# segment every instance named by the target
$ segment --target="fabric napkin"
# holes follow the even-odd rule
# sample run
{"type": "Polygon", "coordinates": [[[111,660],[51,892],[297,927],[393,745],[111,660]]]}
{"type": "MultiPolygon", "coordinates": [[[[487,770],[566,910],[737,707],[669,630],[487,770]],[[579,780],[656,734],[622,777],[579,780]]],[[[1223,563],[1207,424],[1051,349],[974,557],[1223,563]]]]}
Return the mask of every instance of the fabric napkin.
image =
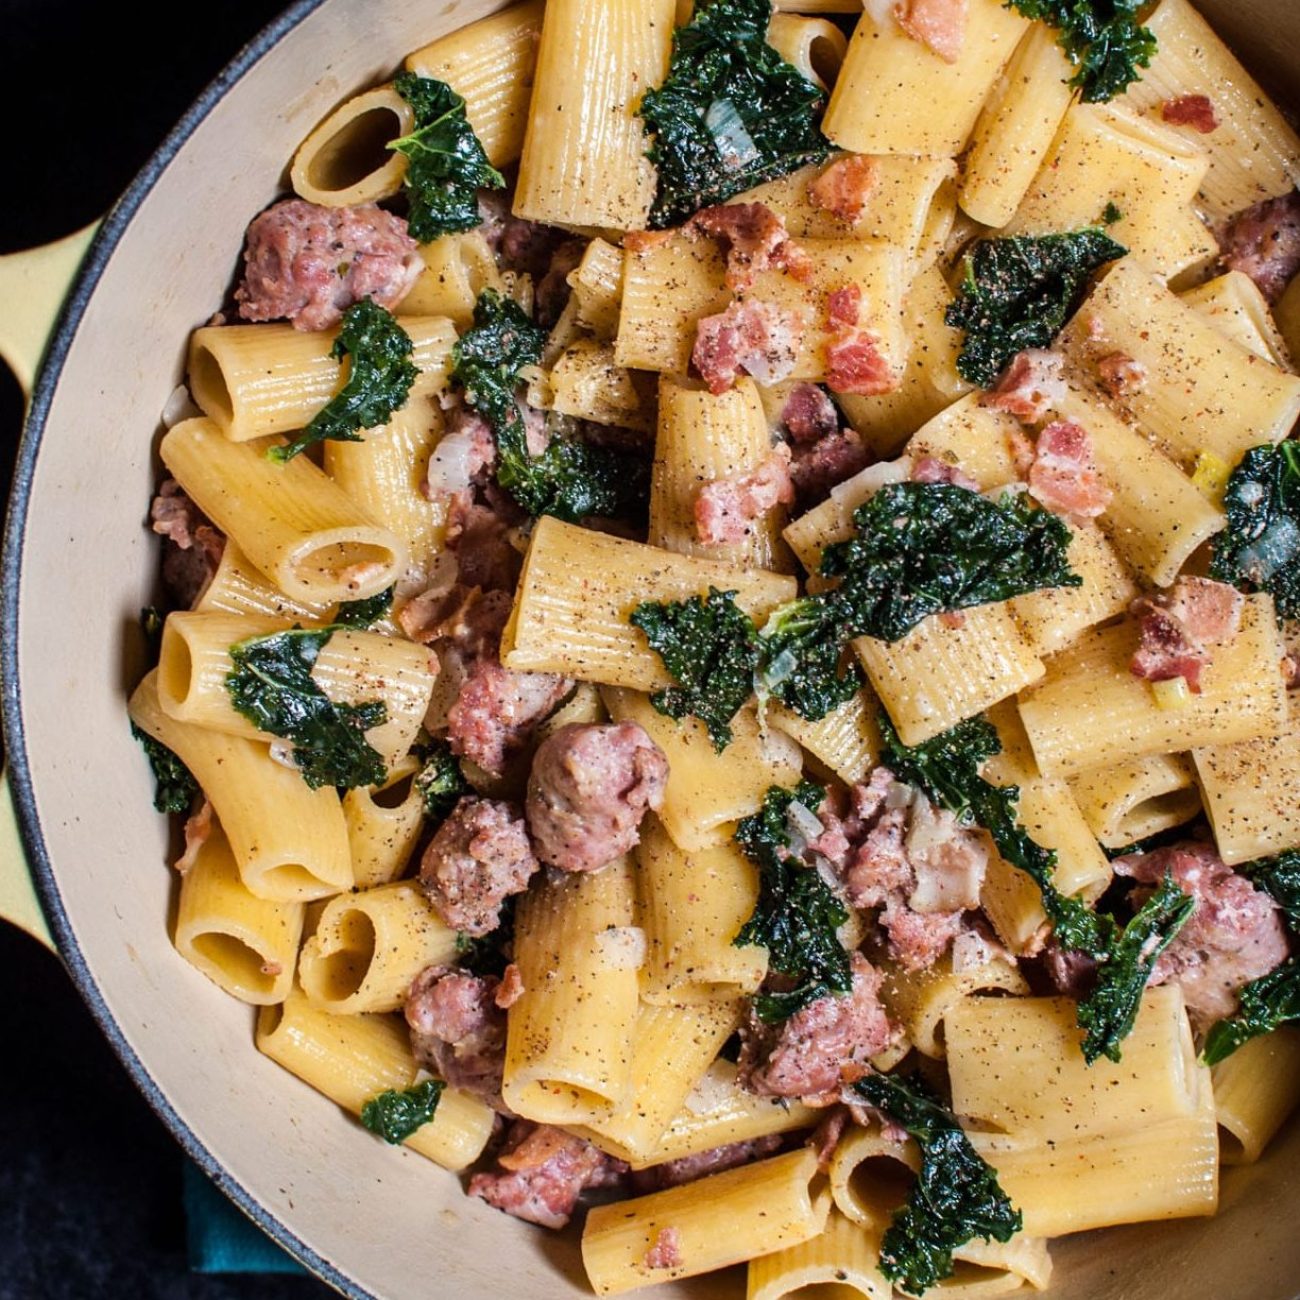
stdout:
{"type": "Polygon", "coordinates": [[[191,1271],[204,1274],[305,1273],[303,1266],[274,1242],[227,1198],[196,1165],[186,1160],[183,1172],[183,1201],[186,1220],[187,1249],[191,1271]]]}

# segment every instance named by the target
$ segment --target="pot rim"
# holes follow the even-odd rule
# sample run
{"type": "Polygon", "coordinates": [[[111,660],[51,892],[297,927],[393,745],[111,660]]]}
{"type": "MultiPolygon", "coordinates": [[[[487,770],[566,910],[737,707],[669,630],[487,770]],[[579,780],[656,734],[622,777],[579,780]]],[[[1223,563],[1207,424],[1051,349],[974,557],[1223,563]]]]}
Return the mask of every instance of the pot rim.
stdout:
{"type": "Polygon", "coordinates": [[[74,338],[104,270],[144,200],[186,142],[213,109],[263,56],[323,4],[323,0],[296,0],[252,38],[209,83],[161,143],[105,217],[86,254],[58,314],[33,390],[18,448],[0,559],[0,680],[0,720],[3,724],[7,767],[22,843],[40,902],[69,975],[110,1046],[150,1106],[191,1160],[264,1232],[322,1280],[353,1300],[376,1300],[374,1294],[358,1285],[299,1237],[231,1175],[175,1109],[119,1027],[85,961],[66,911],[47,849],[36,804],[20,704],[19,619],[24,537],[28,518],[35,467],[53,400],[74,338]]]}

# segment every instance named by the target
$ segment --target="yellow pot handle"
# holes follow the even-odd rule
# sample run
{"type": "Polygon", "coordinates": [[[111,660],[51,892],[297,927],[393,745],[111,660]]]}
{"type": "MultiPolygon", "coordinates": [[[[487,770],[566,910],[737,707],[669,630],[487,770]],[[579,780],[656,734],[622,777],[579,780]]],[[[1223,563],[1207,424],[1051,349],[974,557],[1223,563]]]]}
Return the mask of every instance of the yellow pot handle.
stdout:
{"type": "MultiPolygon", "coordinates": [[[[99,223],[95,223],[65,238],[39,248],[0,257],[0,358],[11,368],[28,399],[57,314],[99,223]]],[[[14,924],[53,949],[54,944],[34,890],[17,824],[11,791],[7,776],[0,780],[0,917],[14,924]]]]}

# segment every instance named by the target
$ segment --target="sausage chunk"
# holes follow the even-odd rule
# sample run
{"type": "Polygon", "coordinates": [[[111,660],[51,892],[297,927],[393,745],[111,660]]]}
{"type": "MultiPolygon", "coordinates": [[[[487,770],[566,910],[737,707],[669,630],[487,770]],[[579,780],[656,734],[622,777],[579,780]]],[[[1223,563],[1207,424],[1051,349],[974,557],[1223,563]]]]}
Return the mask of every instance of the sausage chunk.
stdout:
{"type": "Polygon", "coordinates": [[[796,1097],[811,1105],[829,1105],[838,1100],[841,1087],[864,1076],[870,1059],[892,1043],[897,1032],[879,998],[881,976],[860,952],[851,956],[852,990],[846,995],[826,995],[799,1010],[778,1026],[763,1023],[752,1010],[741,1031],[743,1042],[738,1073],[742,1085],[758,1095],[796,1097]]]}
{"type": "Polygon", "coordinates": [[[217,570],[224,552],[226,538],[199,509],[174,479],[168,478],[162,482],[152,503],[150,515],[152,530],[165,538],[162,571],[164,585],[170,598],[178,608],[192,609],[206,590],[217,570]]]}
{"type": "MultiPolygon", "coordinates": [[[[1113,863],[1117,874],[1156,886],[1168,870],[1182,890],[1197,900],[1194,912],[1156,963],[1148,983],[1155,986],[1172,981],[1180,985],[1194,1023],[1204,1026],[1235,1012],[1238,988],[1267,973],[1288,958],[1289,944],[1274,899],[1223,863],[1211,846],[1194,841],[1145,853],[1126,856],[1113,863]]],[[[1135,891],[1139,900],[1146,891],[1135,891]]]]}
{"type": "Polygon", "coordinates": [[[339,323],[346,308],[367,297],[386,309],[394,308],[408,292],[424,268],[415,240],[409,235],[406,221],[371,204],[356,207],[324,208],[297,198],[275,204],[253,220],[246,234],[245,276],[235,295],[241,318],[257,322],[286,318],[299,330],[325,330],[339,323]]]}
{"type": "Polygon", "coordinates": [[[500,907],[507,897],[523,891],[539,864],[531,848],[523,819],[514,806],[505,802],[468,796],[461,799],[430,841],[421,861],[419,883],[429,901],[448,926],[472,936],[485,935],[498,927],[500,907]]]}
{"type": "Polygon", "coordinates": [[[409,989],[404,1009],[413,1051],[419,1063],[456,1088],[476,1096],[495,1109],[508,1114],[501,1097],[506,1035],[506,1012],[497,1006],[498,980],[493,976],[479,976],[433,964],[419,974],[409,989]]]}
{"type": "Polygon", "coordinates": [[[640,823],[648,807],[657,810],[662,804],[668,769],[667,758],[638,724],[624,723],[613,725],[571,724],[560,729],[538,748],[529,779],[526,814],[539,859],[567,871],[596,871],[638,844],[640,823]]]}
{"type": "Polygon", "coordinates": [[[477,1173],[471,1178],[468,1192],[511,1215],[555,1230],[568,1224],[582,1189],[615,1183],[627,1167],[584,1140],[551,1126],[518,1119],[512,1126],[495,1170],[477,1173]]]}
{"type": "Polygon", "coordinates": [[[1223,248],[1222,261],[1229,269],[1241,271],[1253,279],[1270,303],[1275,302],[1300,266],[1300,192],[1293,190],[1287,194],[1256,204],[1235,215],[1226,228],[1221,242],[1223,248]]]}
{"type": "Polygon", "coordinates": [[[784,1144],[784,1135],[770,1134],[754,1139],[744,1140],[681,1157],[634,1172],[631,1176],[632,1185],[639,1193],[649,1193],[692,1182],[704,1177],[748,1164],[779,1151],[784,1144]]]}

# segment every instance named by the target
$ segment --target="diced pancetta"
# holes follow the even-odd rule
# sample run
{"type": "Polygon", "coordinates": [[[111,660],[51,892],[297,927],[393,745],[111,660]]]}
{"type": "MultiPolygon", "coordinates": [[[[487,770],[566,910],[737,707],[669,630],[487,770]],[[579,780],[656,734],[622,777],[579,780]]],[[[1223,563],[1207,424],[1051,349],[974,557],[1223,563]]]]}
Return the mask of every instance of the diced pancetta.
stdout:
{"type": "Polygon", "coordinates": [[[751,375],[762,384],[771,385],[788,377],[795,365],[806,328],[801,312],[756,299],[735,300],[722,312],[699,321],[691,360],[711,392],[716,395],[728,390],[742,372],[751,375]]]}
{"type": "Polygon", "coordinates": [[[928,455],[919,458],[914,464],[911,473],[911,481],[926,484],[942,484],[958,486],[973,491],[979,491],[980,485],[976,480],[964,472],[959,465],[952,464],[938,457],[928,455]]]}
{"type": "Polygon", "coordinates": [[[694,506],[694,516],[697,536],[702,543],[710,545],[742,541],[752,532],[754,523],[777,505],[788,505],[794,502],[795,490],[791,475],[791,452],[788,445],[781,443],[774,447],[762,463],[748,473],[711,480],[700,488],[694,506]]]}
{"type": "Polygon", "coordinates": [[[1203,134],[1209,134],[1216,130],[1219,123],[1212,100],[1205,94],[1187,94],[1164,100],[1161,105],[1161,117],[1164,122],[1175,125],[1186,125],[1203,134]]]}
{"type": "Polygon", "coordinates": [[[834,403],[824,390],[814,383],[796,384],[787,397],[782,410],[781,421],[795,445],[809,445],[839,430],[839,416],[834,403]]]}
{"type": "Polygon", "coordinates": [[[1111,396],[1121,398],[1137,393],[1144,387],[1147,375],[1146,367],[1127,354],[1119,351],[1112,351],[1098,358],[1095,364],[1098,380],[1102,388],[1111,396]]]}
{"type": "Polygon", "coordinates": [[[1035,459],[1028,476],[1029,493],[1048,509],[1067,516],[1074,521],[1085,521],[1104,513],[1114,494],[1102,479],[1095,465],[1090,438],[1082,426],[1072,421],[1054,421],[1041,431],[1036,446],[1035,459]]]}
{"type": "Polygon", "coordinates": [[[807,280],[811,273],[812,265],[808,254],[789,234],[782,217],[762,203],[734,203],[705,208],[695,214],[683,229],[697,231],[724,242],[726,249],[726,283],[734,293],[744,293],[751,289],[759,274],[776,266],[798,280],[807,280]]]}
{"type": "Polygon", "coordinates": [[[960,57],[964,44],[967,16],[967,0],[903,0],[894,8],[894,17],[907,36],[923,44],[947,63],[954,63],[960,57]]]}
{"type": "Polygon", "coordinates": [[[1139,620],[1139,645],[1129,665],[1133,675],[1152,682],[1182,677],[1194,693],[1201,691],[1201,673],[1212,662],[1215,646],[1234,637],[1239,627],[1243,603],[1243,596],[1230,585],[1194,576],[1181,576],[1169,593],[1139,599],[1133,606],[1139,620]]]}
{"type": "Polygon", "coordinates": [[[1060,354],[1046,349],[1024,349],[1014,357],[992,388],[981,400],[984,405],[1006,412],[1027,423],[1034,423],[1044,418],[1050,408],[1065,396],[1064,361],[1060,354]]]}
{"type": "Polygon", "coordinates": [[[850,285],[830,292],[827,296],[826,308],[828,328],[831,337],[826,347],[827,382],[832,391],[855,395],[876,395],[896,390],[901,379],[880,349],[881,340],[875,332],[859,325],[862,297],[860,286],[850,285]]]}
{"type": "Polygon", "coordinates": [[[848,154],[837,159],[808,185],[809,202],[847,224],[856,224],[862,217],[878,181],[879,166],[874,159],[864,155],[848,154]]]}

